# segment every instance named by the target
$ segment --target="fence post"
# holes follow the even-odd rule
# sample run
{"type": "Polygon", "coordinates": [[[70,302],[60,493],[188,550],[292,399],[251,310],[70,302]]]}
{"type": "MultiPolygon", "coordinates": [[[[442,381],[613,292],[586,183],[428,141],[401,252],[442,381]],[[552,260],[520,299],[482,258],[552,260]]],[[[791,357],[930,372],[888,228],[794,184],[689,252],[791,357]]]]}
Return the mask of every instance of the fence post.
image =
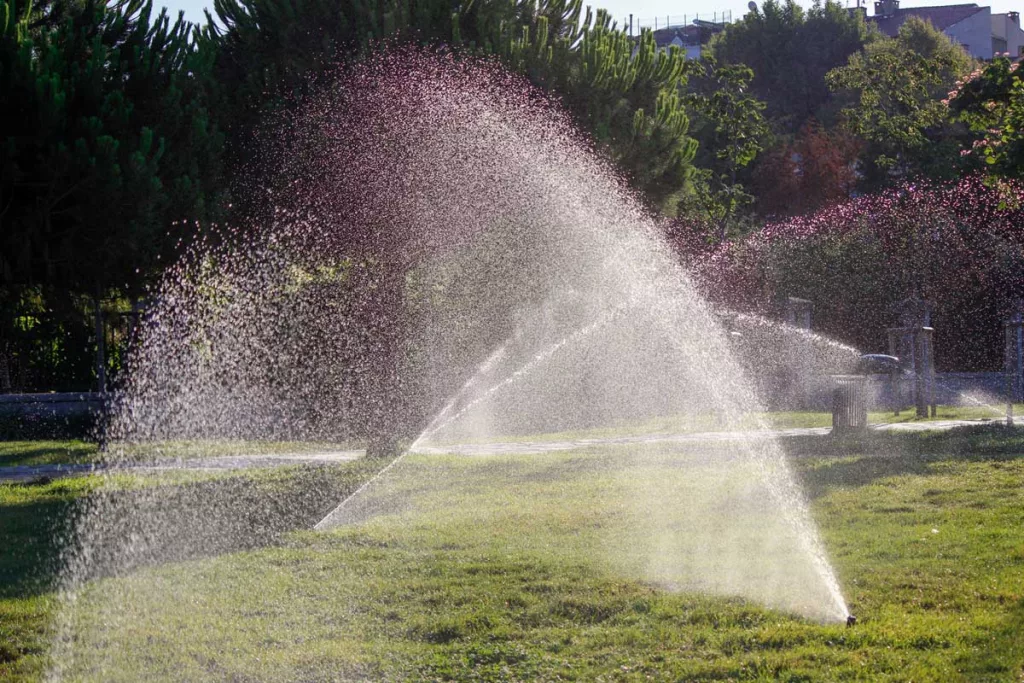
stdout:
{"type": "Polygon", "coordinates": [[[0,338],[0,393],[9,393],[11,389],[11,382],[8,358],[8,347],[7,343],[4,339],[0,338]]]}
{"type": "MultiPolygon", "coordinates": [[[[902,407],[902,395],[901,397],[902,386],[900,382],[900,372],[898,367],[894,367],[890,374],[890,391],[892,402],[893,415],[898,416],[902,407]]],[[[888,346],[888,355],[895,357],[899,357],[898,355],[901,351],[899,347],[899,332],[897,328],[887,328],[888,346]]]]}
{"type": "Polygon", "coordinates": [[[916,408],[917,418],[935,417],[937,410],[934,371],[934,354],[933,331],[930,318],[931,306],[928,302],[912,297],[902,302],[899,306],[901,310],[898,327],[888,328],[890,354],[901,359],[903,367],[909,366],[915,374],[911,383],[912,403],[916,408]]]}

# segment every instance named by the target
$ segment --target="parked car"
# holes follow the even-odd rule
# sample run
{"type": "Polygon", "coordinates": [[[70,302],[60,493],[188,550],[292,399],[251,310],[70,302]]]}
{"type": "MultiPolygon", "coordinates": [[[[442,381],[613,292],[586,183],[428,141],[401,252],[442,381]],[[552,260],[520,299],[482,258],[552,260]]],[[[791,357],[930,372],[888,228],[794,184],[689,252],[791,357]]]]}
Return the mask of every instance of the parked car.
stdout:
{"type": "Polygon", "coordinates": [[[882,354],[865,354],[860,356],[856,366],[855,374],[865,375],[880,374],[911,374],[909,370],[905,368],[899,358],[894,356],[882,354]]]}

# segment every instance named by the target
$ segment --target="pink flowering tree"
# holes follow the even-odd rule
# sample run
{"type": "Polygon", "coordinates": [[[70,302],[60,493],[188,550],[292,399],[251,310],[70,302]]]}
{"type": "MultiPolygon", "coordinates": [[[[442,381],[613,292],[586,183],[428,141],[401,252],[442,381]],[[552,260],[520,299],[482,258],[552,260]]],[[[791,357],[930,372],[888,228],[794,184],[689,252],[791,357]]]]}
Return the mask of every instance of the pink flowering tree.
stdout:
{"type": "Polygon", "coordinates": [[[817,212],[769,224],[746,239],[721,246],[692,259],[695,272],[710,297],[726,307],[769,313],[784,296],[796,296],[814,301],[815,328],[866,351],[885,351],[885,328],[894,323],[897,303],[913,295],[934,303],[938,361],[944,368],[979,369],[998,367],[1000,356],[1001,319],[1016,298],[1024,296],[1024,188],[1009,181],[993,187],[976,176],[951,184],[906,184],[888,191],[851,200],[817,212]]]}
{"type": "Polygon", "coordinates": [[[973,156],[983,162],[990,177],[1005,178],[1024,178],[1024,74],[1020,68],[1020,62],[1011,62],[1008,56],[1002,54],[978,70],[951,92],[947,101],[953,113],[970,128],[976,137],[971,148],[961,152],[966,156],[973,156]]]}

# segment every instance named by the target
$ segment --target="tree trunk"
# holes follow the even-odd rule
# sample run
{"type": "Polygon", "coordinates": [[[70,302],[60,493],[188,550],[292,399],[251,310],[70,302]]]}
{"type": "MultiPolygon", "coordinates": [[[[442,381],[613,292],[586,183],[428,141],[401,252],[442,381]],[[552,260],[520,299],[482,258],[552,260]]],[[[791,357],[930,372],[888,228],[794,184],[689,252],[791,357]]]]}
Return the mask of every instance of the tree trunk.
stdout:
{"type": "Polygon", "coordinates": [[[106,392],[105,351],[105,335],[100,297],[97,294],[94,298],[94,315],[96,342],[96,367],[97,391],[102,394],[106,392]]]}
{"type": "Polygon", "coordinates": [[[403,376],[403,345],[407,325],[404,308],[404,270],[388,263],[377,287],[371,294],[370,314],[372,318],[368,323],[371,336],[368,357],[365,361],[369,379],[361,397],[367,443],[367,458],[391,459],[400,455],[411,435],[412,424],[403,376]]]}

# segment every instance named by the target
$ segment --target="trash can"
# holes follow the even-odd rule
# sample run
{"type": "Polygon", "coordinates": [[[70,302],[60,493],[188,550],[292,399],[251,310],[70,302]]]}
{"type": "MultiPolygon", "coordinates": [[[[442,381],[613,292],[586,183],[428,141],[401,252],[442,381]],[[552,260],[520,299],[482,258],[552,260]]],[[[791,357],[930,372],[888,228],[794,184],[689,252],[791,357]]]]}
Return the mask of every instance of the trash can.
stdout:
{"type": "Polygon", "coordinates": [[[867,427],[866,377],[861,376],[836,376],[836,386],[833,391],[832,419],[834,436],[850,432],[864,431],[867,427]]]}

